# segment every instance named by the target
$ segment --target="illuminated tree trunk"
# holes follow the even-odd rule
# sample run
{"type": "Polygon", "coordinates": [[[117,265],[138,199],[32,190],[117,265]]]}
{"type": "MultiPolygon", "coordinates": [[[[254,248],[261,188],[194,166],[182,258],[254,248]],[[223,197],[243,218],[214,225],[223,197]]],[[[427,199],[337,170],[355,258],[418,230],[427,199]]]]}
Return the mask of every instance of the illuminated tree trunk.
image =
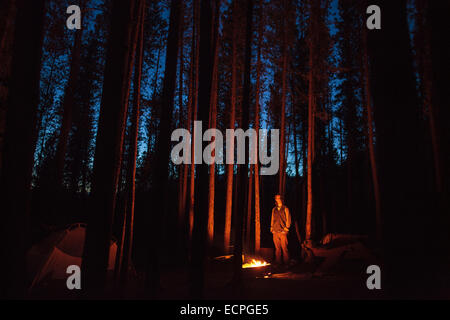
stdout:
{"type": "MultiPolygon", "coordinates": [[[[232,72],[231,95],[231,102],[229,120],[229,129],[235,129],[236,106],[237,92],[237,39],[236,35],[237,31],[237,18],[238,2],[237,0],[233,0],[233,22],[232,57],[232,72]]],[[[224,242],[224,251],[228,252],[230,246],[233,200],[233,188],[234,164],[226,164],[226,200],[225,219],[224,242]]],[[[230,148],[226,148],[231,152],[235,151],[230,148]]]]}
{"type": "MultiPolygon", "coordinates": [[[[120,277],[123,259],[124,247],[124,243],[127,231],[127,215],[130,203],[128,195],[130,187],[128,175],[132,173],[121,164],[118,182],[117,193],[117,197],[114,216],[118,216],[121,217],[121,234],[118,243],[118,247],[116,255],[114,274],[114,279],[117,281],[120,277]],[[125,177],[125,183],[121,183],[125,177]]],[[[129,54],[128,59],[130,65],[128,68],[128,78],[130,81],[127,85],[126,91],[129,90],[131,82],[138,39],[139,33],[140,13],[141,5],[137,3],[134,9],[132,32],[129,54]]],[[[125,97],[126,101],[122,102],[128,107],[126,112],[128,115],[129,92],[125,97]]],[[[133,138],[130,134],[129,139],[130,151],[132,150],[133,138]]],[[[129,162],[135,161],[129,153],[129,162]]],[[[123,141],[123,145],[125,145],[125,135],[123,141]]]]}
{"type": "Polygon", "coordinates": [[[2,206],[0,213],[1,220],[0,229],[0,238],[2,245],[0,249],[0,299],[19,299],[24,297],[26,286],[26,251],[30,244],[29,233],[29,219],[31,179],[36,136],[36,117],[39,100],[39,85],[41,64],[45,1],[40,0],[30,2],[22,1],[18,2],[17,13],[13,38],[11,74],[9,85],[8,105],[5,122],[5,136],[0,175],[0,202],[2,206]]]}
{"type": "Polygon", "coordinates": [[[307,189],[308,185],[307,180],[307,171],[308,165],[307,167],[308,138],[309,130],[308,126],[309,116],[309,107],[308,110],[304,110],[302,113],[302,122],[303,124],[301,129],[302,145],[301,151],[302,155],[302,174],[303,180],[301,188],[302,207],[301,210],[301,223],[305,225],[305,232],[306,230],[306,226],[307,204],[307,189]]]}
{"type": "MultiPolygon", "coordinates": [[[[295,181],[296,179],[295,188],[295,194],[299,195],[300,193],[300,187],[299,164],[299,160],[297,140],[298,140],[297,136],[296,123],[297,125],[296,118],[297,120],[296,114],[296,110],[294,96],[293,98],[292,105],[293,123],[293,127],[292,129],[294,137],[294,144],[295,166],[295,181]]],[[[299,243],[301,243],[301,238],[299,225],[298,221],[298,217],[297,215],[294,222],[297,239],[298,239],[299,243]]],[[[296,202],[295,212],[298,212],[300,208],[299,209],[300,205],[299,197],[296,197],[296,202]]],[[[293,92],[292,95],[293,97],[293,92]]]]}
{"type": "Polygon", "coordinates": [[[258,255],[260,251],[260,244],[261,240],[260,237],[261,233],[260,216],[260,202],[259,159],[259,155],[258,153],[259,147],[260,109],[260,100],[261,82],[262,64],[261,60],[262,44],[264,27],[263,14],[263,8],[262,10],[263,1],[261,0],[259,2],[259,11],[258,38],[257,61],[256,77],[255,100],[255,130],[257,135],[255,149],[255,159],[257,159],[256,163],[254,166],[254,174],[255,196],[255,254],[258,255]]]}
{"type": "Polygon", "coordinates": [[[88,218],[82,268],[84,277],[82,277],[83,287],[93,296],[101,294],[105,286],[109,255],[113,217],[116,205],[116,191],[118,187],[119,176],[122,160],[122,151],[130,84],[130,77],[132,65],[130,57],[135,45],[132,40],[135,8],[138,4],[137,0],[126,3],[119,0],[113,1],[111,30],[108,42],[107,56],[104,74],[104,81],[98,130],[95,153],[92,186],[92,211],[88,218]]]}
{"type": "Polygon", "coordinates": [[[134,220],[135,196],[136,159],[137,155],[140,115],[141,89],[141,84],[143,60],[143,42],[145,14],[145,1],[140,1],[139,17],[137,27],[138,44],[136,51],[134,78],[134,92],[133,94],[134,104],[131,116],[132,124],[130,134],[130,146],[128,164],[126,194],[127,200],[125,229],[123,244],[123,256],[121,269],[120,267],[120,280],[123,287],[126,282],[131,262],[131,257],[133,240],[134,220]]]}
{"type": "Polygon", "coordinates": [[[310,26],[309,51],[309,69],[308,80],[309,84],[308,95],[308,138],[307,171],[307,211],[306,215],[305,238],[306,241],[310,241],[312,234],[312,219],[313,201],[312,178],[312,168],[314,160],[314,142],[315,102],[315,88],[314,84],[315,80],[314,72],[315,64],[314,66],[315,42],[315,27],[317,16],[317,4],[315,1],[311,1],[310,26]]]}
{"type": "Polygon", "coordinates": [[[245,237],[246,252],[249,253],[251,249],[251,225],[252,209],[253,187],[254,176],[253,171],[253,166],[250,166],[248,181],[249,180],[248,186],[247,197],[247,210],[246,229],[246,233],[245,231],[246,239],[245,237]]]}

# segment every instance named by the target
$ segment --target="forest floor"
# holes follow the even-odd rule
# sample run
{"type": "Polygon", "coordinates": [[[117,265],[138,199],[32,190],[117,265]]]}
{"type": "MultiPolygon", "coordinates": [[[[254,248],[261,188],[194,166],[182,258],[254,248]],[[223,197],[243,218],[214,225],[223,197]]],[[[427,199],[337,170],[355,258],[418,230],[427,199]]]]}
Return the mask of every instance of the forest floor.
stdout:
{"type": "MultiPolygon", "coordinates": [[[[303,300],[326,299],[378,299],[383,298],[381,293],[367,289],[365,269],[360,268],[353,261],[348,264],[350,268],[327,274],[316,272],[324,262],[322,258],[312,263],[298,263],[289,268],[275,268],[271,266],[266,267],[243,269],[243,285],[236,290],[230,285],[233,275],[231,262],[212,262],[208,265],[204,298],[214,300],[303,300]]],[[[187,283],[188,274],[174,268],[165,271],[162,280],[163,289],[161,293],[161,299],[186,299],[188,290],[187,283]],[[164,288],[172,288],[167,290],[164,288]]]]}
{"type": "MultiPolygon", "coordinates": [[[[370,275],[366,273],[367,267],[372,264],[379,264],[375,257],[366,251],[364,247],[359,242],[355,245],[315,250],[315,258],[307,262],[297,262],[293,260],[290,267],[275,267],[271,265],[263,267],[243,269],[243,279],[242,286],[236,288],[231,285],[233,274],[233,259],[219,260],[212,258],[208,260],[205,276],[204,298],[208,300],[367,300],[392,299],[384,290],[368,290],[366,282],[370,275]]],[[[172,262],[161,267],[161,289],[158,295],[157,300],[189,300],[189,266],[172,262]]],[[[77,294],[66,289],[65,281],[53,281],[45,287],[38,288],[30,295],[30,299],[78,299],[77,294]]],[[[143,292],[143,279],[138,272],[136,279],[129,283],[127,290],[119,294],[112,288],[104,298],[115,299],[149,299],[143,292]]],[[[450,272],[442,277],[442,288],[431,288],[439,294],[433,296],[421,288],[417,288],[417,297],[421,299],[426,298],[450,299],[450,272]]],[[[405,297],[402,293],[399,298],[405,297]]]]}
{"type": "MultiPolygon", "coordinates": [[[[335,272],[328,274],[320,274],[316,272],[323,263],[322,259],[316,259],[315,263],[298,263],[289,268],[281,268],[277,269],[270,265],[266,267],[243,269],[243,285],[237,289],[230,285],[233,274],[232,260],[224,261],[209,261],[205,278],[204,298],[208,300],[304,300],[327,299],[379,299],[383,296],[378,292],[367,289],[366,284],[367,275],[364,270],[353,263],[344,271],[335,272]]],[[[188,265],[169,265],[162,267],[161,282],[161,290],[157,299],[164,300],[189,300],[189,282],[188,265]]],[[[68,291],[64,280],[49,281],[46,285],[34,289],[30,296],[31,299],[78,299],[76,291],[68,291]]],[[[138,278],[131,282],[125,294],[119,294],[111,289],[105,298],[120,299],[147,299],[143,291],[143,281],[138,278]]],[[[345,269],[345,265],[340,267],[345,269]]]]}

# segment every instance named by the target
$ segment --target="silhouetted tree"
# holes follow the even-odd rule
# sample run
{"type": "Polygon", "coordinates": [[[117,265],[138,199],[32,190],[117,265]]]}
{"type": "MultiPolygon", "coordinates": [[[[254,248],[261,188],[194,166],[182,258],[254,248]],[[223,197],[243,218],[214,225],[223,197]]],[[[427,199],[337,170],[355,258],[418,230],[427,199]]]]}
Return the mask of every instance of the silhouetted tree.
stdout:
{"type": "Polygon", "coordinates": [[[104,76],[104,82],[94,161],[92,184],[92,205],[87,226],[83,257],[83,287],[94,297],[104,289],[108,264],[113,218],[116,205],[116,191],[118,187],[120,169],[122,161],[122,153],[126,115],[128,102],[133,53],[137,43],[132,41],[133,33],[135,6],[139,5],[140,0],[127,2],[113,0],[112,18],[104,76]]]}
{"type": "MultiPolygon", "coordinates": [[[[197,166],[198,180],[195,200],[195,211],[192,240],[192,247],[190,271],[190,285],[189,290],[192,298],[202,298],[203,294],[207,245],[207,232],[209,204],[208,193],[209,189],[208,180],[208,164],[204,163],[197,166]]],[[[209,122],[211,95],[214,65],[214,48],[212,44],[212,18],[213,14],[211,0],[201,0],[200,21],[199,71],[198,106],[198,120],[205,124],[209,122]]]]}
{"type": "Polygon", "coordinates": [[[12,52],[13,54],[7,108],[4,145],[2,155],[2,165],[0,175],[0,196],[2,207],[0,237],[2,245],[0,255],[2,263],[0,267],[0,297],[9,299],[23,297],[26,287],[26,251],[30,244],[29,232],[30,222],[29,218],[31,179],[35,141],[36,117],[39,100],[39,85],[42,49],[44,9],[45,5],[45,0],[37,0],[32,2],[22,1],[17,1],[17,13],[12,52]]]}
{"type": "Polygon", "coordinates": [[[158,136],[156,142],[155,153],[157,157],[154,162],[151,181],[152,185],[150,197],[152,209],[151,220],[148,216],[146,226],[148,230],[154,230],[150,233],[149,240],[149,253],[146,272],[146,289],[155,294],[159,288],[160,275],[159,264],[161,228],[162,219],[167,210],[167,203],[169,200],[167,188],[168,184],[170,145],[168,142],[170,140],[172,124],[172,117],[174,106],[174,98],[176,82],[178,52],[179,48],[180,0],[172,0],[170,8],[170,18],[166,57],[165,71],[163,85],[160,119],[158,136]]]}

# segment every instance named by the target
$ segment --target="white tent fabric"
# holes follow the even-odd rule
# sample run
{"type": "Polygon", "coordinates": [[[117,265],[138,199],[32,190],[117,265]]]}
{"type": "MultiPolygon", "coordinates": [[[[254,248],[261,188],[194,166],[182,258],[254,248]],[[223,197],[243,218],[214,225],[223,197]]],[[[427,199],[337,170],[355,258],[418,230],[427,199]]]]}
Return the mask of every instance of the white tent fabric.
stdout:
{"type": "MultiPolygon", "coordinates": [[[[54,233],[42,241],[31,248],[27,255],[28,271],[31,283],[30,289],[38,284],[45,279],[48,280],[58,280],[65,279],[69,276],[66,272],[68,266],[73,265],[81,266],[85,235],[86,228],[84,224],[74,224],[62,231],[54,233]]],[[[117,249],[117,244],[111,240],[111,242],[108,266],[108,270],[113,270],[115,265],[115,260],[117,249]]]]}

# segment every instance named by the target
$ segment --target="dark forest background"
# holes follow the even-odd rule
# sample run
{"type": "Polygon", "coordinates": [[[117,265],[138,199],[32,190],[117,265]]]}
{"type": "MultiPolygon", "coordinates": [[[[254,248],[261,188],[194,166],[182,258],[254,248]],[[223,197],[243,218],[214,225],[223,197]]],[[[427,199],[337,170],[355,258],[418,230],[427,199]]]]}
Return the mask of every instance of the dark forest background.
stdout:
{"type": "MultiPolygon", "coordinates": [[[[0,3],[0,181],[1,297],[24,297],[27,249],[53,232],[76,222],[88,223],[83,262],[84,288],[97,294],[105,287],[110,238],[119,243],[118,276],[126,283],[131,264],[142,275],[147,291],[156,293],[165,266],[177,264],[190,271],[191,297],[202,297],[207,257],[228,254],[241,257],[241,253],[258,255],[261,249],[273,246],[270,231],[270,218],[274,194],[282,194],[294,220],[289,237],[293,258],[301,260],[302,247],[313,246],[328,233],[366,235],[374,251],[382,258],[391,290],[405,292],[415,285],[425,289],[437,285],[441,271],[448,267],[450,215],[449,204],[450,145],[449,112],[450,66],[446,17],[450,11],[449,1],[411,0],[367,1],[359,0],[169,0],[81,0],[73,2],[57,0],[7,0],[0,3]],[[169,160],[171,132],[177,128],[192,129],[194,119],[223,132],[228,128],[280,129],[280,172],[274,176],[259,176],[260,165],[175,165],[169,160]],[[78,3],[82,10],[82,29],[66,29],[67,6],[78,3]],[[374,4],[381,7],[382,30],[367,30],[367,7],[374,4]]],[[[242,282],[242,259],[236,258],[233,284],[242,282]]]]}

